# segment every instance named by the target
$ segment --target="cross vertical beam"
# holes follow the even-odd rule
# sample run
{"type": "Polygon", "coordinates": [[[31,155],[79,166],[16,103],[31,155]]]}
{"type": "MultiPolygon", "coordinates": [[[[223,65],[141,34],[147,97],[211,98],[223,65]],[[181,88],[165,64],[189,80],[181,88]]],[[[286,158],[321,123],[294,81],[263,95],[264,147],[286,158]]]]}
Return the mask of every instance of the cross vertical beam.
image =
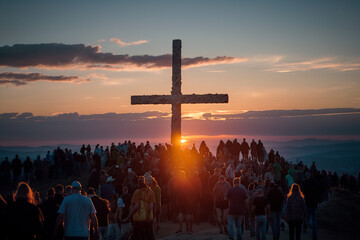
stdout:
{"type": "MultiPolygon", "coordinates": [[[[175,95],[175,96],[183,94],[181,92],[181,40],[176,39],[178,40],[173,40],[173,45],[172,68],[172,88],[171,95],[175,95]]],[[[171,142],[173,146],[178,147],[180,146],[181,134],[181,103],[172,103],[172,108],[171,131],[171,142]]]]}
{"type": "Polygon", "coordinates": [[[181,104],[194,104],[199,103],[203,104],[212,103],[228,103],[228,94],[187,94],[183,95],[181,91],[181,40],[173,40],[172,72],[172,86],[171,95],[143,95],[131,96],[131,105],[146,104],[172,104],[171,133],[171,143],[175,148],[179,148],[181,145],[181,104]]]}

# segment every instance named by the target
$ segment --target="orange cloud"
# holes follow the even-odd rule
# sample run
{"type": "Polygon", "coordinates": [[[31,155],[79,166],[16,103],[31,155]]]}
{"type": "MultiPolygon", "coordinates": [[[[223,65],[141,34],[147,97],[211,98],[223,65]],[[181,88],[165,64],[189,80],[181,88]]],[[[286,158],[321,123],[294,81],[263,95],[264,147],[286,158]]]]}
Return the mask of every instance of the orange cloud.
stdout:
{"type": "Polygon", "coordinates": [[[45,75],[38,73],[21,73],[3,72],[5,73],[0,73],[0,85],[9,84],[13,84],[17,86],[29,84],[28,83],[39,81],[58,82],[64,82],[81,83],[90,81],[90,79],[80,77],[76,76],[62,76],[64,75],[57,76],[53,76],[45,75]]]}
{"type": "Polygon", "coordinates": [[[274,67],[272,67],[266,70],[267,71],[277,72],[282,73],[289,72],[302,71],[306,71],[316,69],[328,69],[338,71],[351,71],[360,70],[360,61],[340,61],[335,57],[332,57],[328,58],[322,58],[296,62],[287,62],[289,63],[283,62],[284,63],[279,62],[275,62],[274,67]]]}
{"type": "MultiPolygon", "coordinates": [[[[128,54],[120,55],[109,53],[102,53],[99,46],[95,46],[80,44],[72,45],[51,43],[53,44],[18,44],[11,46],[0,47],[0,67],[13,67],[22,68],[33,67],[51,69],[79,69],[83,70],[92,69],[100,69],[116,71],[154,71],[171,67],[172,59],[172,54],[167,54],[155,56],[147,55],[141,55],[129,56],[128,54]]],[[[210,65],[235,63],[247,61],[247,58],[242,58],[226,56],[220,56],[215,58],[198,57],[192,58],[183,58],[182,63],[183,67],[187,68],[210,65]]]]}
{"type": "Polygon", "coordinates": [[[128,43],[124,42],[117,38],[111,38],[110,41],[115,43],[123,47],[135,45],[138,45],[143,44],[149,42],[146,40],[141,40],[133,42],[128,43]]]}

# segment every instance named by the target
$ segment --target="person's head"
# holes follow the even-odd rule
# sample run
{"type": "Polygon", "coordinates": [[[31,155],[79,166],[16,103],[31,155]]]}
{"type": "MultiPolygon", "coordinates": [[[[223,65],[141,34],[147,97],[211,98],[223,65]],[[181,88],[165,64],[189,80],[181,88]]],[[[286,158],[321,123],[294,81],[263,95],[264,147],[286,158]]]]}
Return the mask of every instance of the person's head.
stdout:
{"type": "Polygon", "coordinates": [[[140,176],[138,179],[138,184],[140,189],[141,188],[146,187],[145,181],[145,177],[144,176],[140,176]]]}
{"type": "Polygon", "coordinates": [[[72,192],[75,193],[80,193],[82,187],[80,183],[81,182],[75,181],[73,181],[71,187],[72,185],[72,192]]]}
{"type": "Polygon", "coordinates": [[[127,194],[128,192],[128,187],[127,186],[123,186],[122,188],[123,194],[127,194]]]}
{"type": "Polygon", "coordinates": [[[15,200],[21,199],[25,199],[26,201],[30,203],[35,203],[34,194],[32,190],[29,185],[25,182],[20,182],[18,185],[15,195],[15,200]]]}
{"type": "Polygon", "coordinates": [[[257,191],[257,196],[264,196],[264,192],[262,188],[258,188],[257,191]]]}
{"type": "Polygon", "coordinates": [[[304,197],[304,196],[301,190],[299,185],[295,183],[293,184],[292,184],[291,188],[287,196],[288,197],[292,196],[293,195],[300,195],[303,199],[304,197]]]}
{"type": "Polygon", "coordinates": [[[49,188],[47,192],[47,196],[48,200],[49,198],[53,198],[55,195],[55,189],[53,188],[49,188]]]}
{"type": "Polygon", "coordinates": [[[64,186],[62,184],[58,184],[58,186],[57,184],[55,188],[56,194],[58,194],[63,195],[64,193],[64,186]]]}
{"type": "Polygon", "coordinates": [[[153,180],[153,178],[149,172],[146,172],[144,175],[145,181],[145,183],[147,186],[151,186],[151,184],[153,180]]]}
{"type": "Polygon", "coordinates": [[[224,181],[225,183],[225,179],[224,175],[220,175],[219,180],[219,181],[223,183],[224,181]]]}
{"type": "Polygon", "coordinates": [[[235,177],[233,181],[233,185],[235,186],[239,186],[241,183],[241,178],[239,177],[235,177]]]}
{"type": "Polygon", "coordinates": [[[71,185],[67,185],[65,189],[65,195],[67,196],[72,194],[72,186],[71,185]]]}
{"type": "Polygon", "coordinates": [[[90,199],[91,198],[96,195],[95,190],[94,188],[90,187],[89,187],[87,191],[87,195],[90,199]]]}

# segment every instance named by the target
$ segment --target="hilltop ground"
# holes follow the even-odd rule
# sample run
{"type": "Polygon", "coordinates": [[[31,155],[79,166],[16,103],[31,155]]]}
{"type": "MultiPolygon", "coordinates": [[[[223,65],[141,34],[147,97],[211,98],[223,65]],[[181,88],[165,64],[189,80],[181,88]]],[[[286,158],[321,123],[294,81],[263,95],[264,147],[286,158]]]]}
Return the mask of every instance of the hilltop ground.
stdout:
{"type": "MultiPolygon", "coordinates": [[[[318,229],[319,227],[318,239],[335,240],[353,240],[360,239],[359,233],[360,219],[360,193],[351,193],[347,190],[336,188],[333,192],[331,199],[320,206],[318,217],[318,229]]],[[[185,233],[174,234],[179,226],[175,223],[171,222],[164,222],[160,224],[160,232],[156,235],[156,239],[169,240],[188,240],[192,239],[207,240],[225,240],[229,238],[227,236],[218,232],[218,228],[208,223],[194,224],[193,229],[194,233],[190,235],[185,233]]],[[[39,191],[43,199],[45,199],[45,195],[48,188],[60,183],[64,185],[70,184],[75,178],[70,178],[68,179],[58,179],[44,182],[40,184],[36,184],[35,190],[39,191]]],[[[312,232],[309,228],[306,233],[302,233],[302,240],[312,240],[312,232]]],[[[280,240],[290,239],[289,238],[288,226],[286,226],[285,231],[282,231],[280,240]]],[[[83,174],[80,178],[75,179],[78,180],[85,186],[89,177],[83,174]]],[[[242,239],[256,239],[256,237],[250,237],[249,231],[245,231],[242,239]]],[[[266,239],[272,239],[271,230],[270,228],[266,239]]]]}
{"type": "MultiPolygon", "coordinates": [[[[332,198],[321,205],[318,216],[318,240],[355,240],[360,239],[359,233],[360,221],[360,193],[350,193],[349,191],[338,189],[334,189],[332,198]]],[[[160,234],[156,235],[156,239],[167,240],[189,240],[193,239],[202,240],[228,240],[227,236],[223,234],[219,234],[218,228],[208,223],[203,223],[198,225],[194,225],[194,233],[190,235],[185,233],[174,234],[178,228],[177,224],[167,222],[161,224],[160,234]]],[[[308,229],[305,233],[302,233],[302,240],[312,240],[312,230],[308,229]]],[[[281,232],[280,240],[285,240],[289,239],[289,230],[287,225],[285,230],[281,232]]],[[[243,235],[243,239],[256,239],[256,237],[250,237],[250,231],[245,231],[243,235]]],[[[271,229],[270,228],[267,234],[267,239],[272,239],[271,229]]]]}

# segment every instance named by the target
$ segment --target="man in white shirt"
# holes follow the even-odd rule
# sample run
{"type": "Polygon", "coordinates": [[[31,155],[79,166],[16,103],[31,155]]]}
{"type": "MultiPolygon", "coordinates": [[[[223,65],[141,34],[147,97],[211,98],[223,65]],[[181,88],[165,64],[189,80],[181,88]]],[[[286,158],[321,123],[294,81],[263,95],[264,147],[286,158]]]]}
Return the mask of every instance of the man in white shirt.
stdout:
{"type": "Polygon", "coordinates": [[[73,239],[82,240],[89,240],[89,227],[90,223],[89,221],[91,218],[91,224],[94,229],[95,236],[93,237],[98,238],[98,223],[94,206],[90,198],[89,198],[80,194],[81,188],[81,184],[75,180],[72,184],[72,194],[66,197],[63,201],[58,212],[59,214],[57,220],[55,232],[53,237],[56,237],[59,226],[64,222],[64,239],[67,240],[73,239]]]}

